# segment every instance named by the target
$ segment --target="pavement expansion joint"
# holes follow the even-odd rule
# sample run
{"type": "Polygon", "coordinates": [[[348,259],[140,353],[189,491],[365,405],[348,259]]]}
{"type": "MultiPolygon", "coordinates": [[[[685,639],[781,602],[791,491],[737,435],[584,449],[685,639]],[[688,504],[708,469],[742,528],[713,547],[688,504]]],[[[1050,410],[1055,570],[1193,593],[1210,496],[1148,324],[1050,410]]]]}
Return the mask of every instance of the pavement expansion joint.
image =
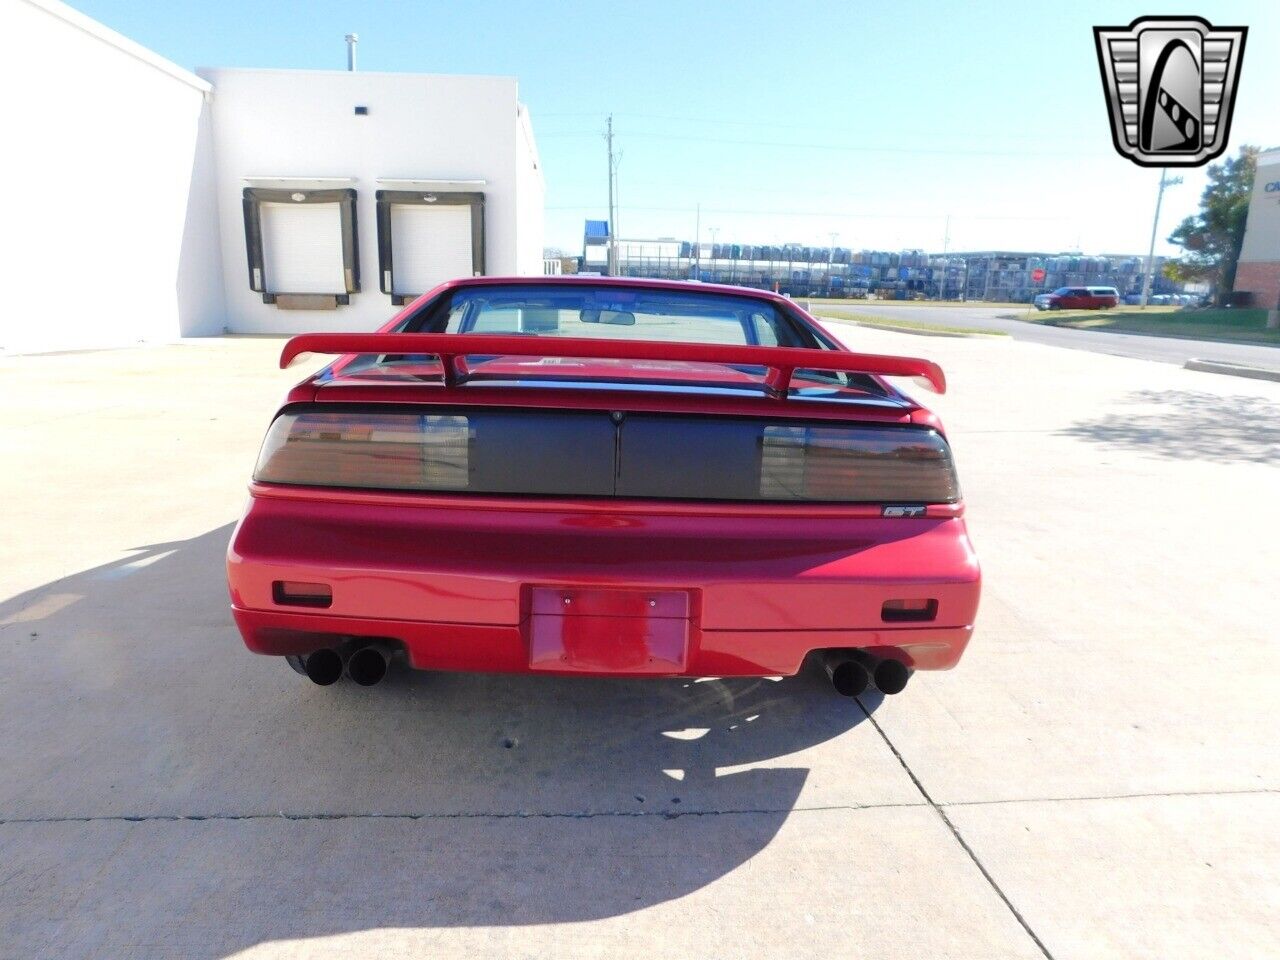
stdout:
{"type": "Polygon", "coordinates": [[[269,812],[189,814],[118,814],[35,817],[0,817],[0,826],[118,822],[123,823],[286,821],[400,820],[419,821],[485,819],[550,819],[583,820],[613,818],[657,818],[667,820],[698,817],[803,815],[807,813],[910,808],[930,806],[950,825],[944,811],[949,808],[1039,803],[1091,802],[1172,797],[1277,795],[1280,789],[1269,788],[1143,792],[1106,795],[1035,797],[941,802],[933,800],[882,730],[877,726],[882,737],[920,792],[923,802],[900,802],[712,810],[545,811],[412,813],[404,812],[269,812]]]}
{"type": "Polygon", "coordinates": [[[127,823],[242,821],[265,821],[278,820],[295,821],[402,820],[419,821],[480,819],[509,820],[549,819],[580,820],[618,818],[671,820],[686,818],[732,816],[776,816],[831,811],[853,811],[867,809],[916,808],[923,803],[885,803],[851,804],[810,807],[792,807],[716,810],[678,810],[567,812],[463,812],[441,813],[303,813],[299,812],[249,813],[57,816],[52,817],[0,818],[0,827],[14,825],[116,822],[127,823]]]}
{"type": "Polygon", "coordinates": [[[1266,787],[1250,788],[1209,790],[1159,791],[1073,796],[1023,797],[996,799],[940,802],[935,805],[942,808],[990,806],[1016,804],[1085,802],[1187,797],[1226,796],[1243,796],[1273,794],[1280,793],[1280,789],[1266,787]]]}
{"type": "Polygon", "coordinates": [[[1053,956],[1022,914],[1003,890],[975,852],[965,840],[942,806],[935,802],[919,778],[869,710],[859,698],[858,703],[868,720],[898,761],[928,805],[936,812],[953,837],[974,864],[1003,903],[1034,943],[1046,960],[1054,960],[1053,956]]]}

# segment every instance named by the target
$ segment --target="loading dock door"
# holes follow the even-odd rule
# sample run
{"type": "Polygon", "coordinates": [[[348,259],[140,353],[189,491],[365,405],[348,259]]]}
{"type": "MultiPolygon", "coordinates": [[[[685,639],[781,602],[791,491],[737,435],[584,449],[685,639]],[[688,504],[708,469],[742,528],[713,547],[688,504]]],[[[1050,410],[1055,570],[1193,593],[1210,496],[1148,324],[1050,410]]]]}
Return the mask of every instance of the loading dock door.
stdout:
{"type": "Polygon", "coordinates": [[[266,293],[346,294],[347,286],[344,272],[343,235],[340,203],[282,203],[269,202],[261,204],[260,212],[266,293]]]}
{"type": "Polygon", "coordinates": [[[410,297],[424,293],[443,281],[472,275],[474,258],[472,221],[473,209],[471,205],[415,205],[398,203],[390,206],[391,238],[394,261],[391,292],[396,295],[410,297]]]}
{"type": "Polygon", "coordinates": [[[376,194],[380,288],[398,306],[448,280],[485,275],[484,195],[480,192],[432,192],[379,190],[376,194]]]}
{"type": "Polygon", "coordinates": [[[360,283],[356,206],[357,192],[353,189],[296,190],[245,187],[242,198],[249,287],[261,295],[264,303],[295,309],[328,309],[349,303],[350,295],[359,291],[360,283]]]}

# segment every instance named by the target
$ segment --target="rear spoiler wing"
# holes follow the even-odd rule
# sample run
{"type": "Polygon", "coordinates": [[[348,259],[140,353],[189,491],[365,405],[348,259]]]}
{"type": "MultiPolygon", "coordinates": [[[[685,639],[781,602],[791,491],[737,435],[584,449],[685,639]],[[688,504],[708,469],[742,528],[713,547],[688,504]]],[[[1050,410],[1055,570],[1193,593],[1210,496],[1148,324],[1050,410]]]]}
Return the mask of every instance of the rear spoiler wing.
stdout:
{"type": "Polygon", "coordinates": [[[653,341],[547,337],[521,335],[385,333],[320,333],[295,336],[286,342],[279,361],[282,369],[303,354],[373,354],[434,355],[440,359],[445,387],[457,386],[465,374],[458,361],[467,356],[516,356],[666,361],[762,366],[768,369],[764,387],[773,396],[786,397],[794,371],[805,369],[916,378],[939,394],[946,392],[945,374],[938,365],[925,359],[806,348],[752,346],[653,341]]]}

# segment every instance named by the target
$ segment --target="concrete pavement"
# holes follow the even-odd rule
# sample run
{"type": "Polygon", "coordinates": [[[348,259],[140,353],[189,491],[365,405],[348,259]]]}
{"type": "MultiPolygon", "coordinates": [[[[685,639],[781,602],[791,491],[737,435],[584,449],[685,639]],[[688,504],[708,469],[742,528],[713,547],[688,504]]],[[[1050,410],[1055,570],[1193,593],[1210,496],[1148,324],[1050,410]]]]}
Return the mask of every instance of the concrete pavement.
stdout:
{"type": "Polygon", "coordinates": [[[994,308],[987,306],[959,307],[897,306],[884,300],[866,303],[866,312],[901,319],[1002,332],[1023,341],[1130,358],[1152,360],[1180,365],[1194,358],[1280,370],[1280,346],[1230,343],[1074,329],[1009,319],[1004,316],[1017,311],[1010,307],[994,308]]]}
{"type": "Polygon", "coordinates": [[[950,427],[987,583],[976,638],[957,671],[918,675],[901,697],[859,705],[833,697],[820,679],[625,682],[402,674],[375,688],[315,688],[279,663],[245,653],[227,615],[221,558],[264,427],[286,385],[302,375],[273,369],[277,341],[238,339],[127,351],[0,360],[7,401],[0,409],[0,496],[9,507],[0,586],[0,957],[670,956],[675,957],[1280,957],[1280,779],[1276,570],[1280,568],[1280,384],[1237,380],[1150,363],[999,340],[954,342],[837,326],[857,348],[931,356],[945,365],[952,392],[935,403],[950,427]]]}

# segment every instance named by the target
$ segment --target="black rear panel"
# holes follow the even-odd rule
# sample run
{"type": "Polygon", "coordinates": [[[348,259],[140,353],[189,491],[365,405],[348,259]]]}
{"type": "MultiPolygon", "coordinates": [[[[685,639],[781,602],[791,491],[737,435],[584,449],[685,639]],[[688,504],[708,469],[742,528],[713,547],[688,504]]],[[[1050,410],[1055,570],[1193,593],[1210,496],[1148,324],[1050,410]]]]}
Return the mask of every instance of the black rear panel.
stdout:
{"type": "Polygon", "coordinates": [[[469,452],[470,481],[468,491],[482,493],[601,496],[614,495],[616,427],[607,413],[539,412],[453,411],[467,416],[472,433],[469,452]]]}
{"type": "Polygon", "coordinates": [[[761,423],[753,420],[705,419],[629,414],[623,424],[616,494],[621,497],[650,498],[750,500],[760,499],[761,423]]]}

